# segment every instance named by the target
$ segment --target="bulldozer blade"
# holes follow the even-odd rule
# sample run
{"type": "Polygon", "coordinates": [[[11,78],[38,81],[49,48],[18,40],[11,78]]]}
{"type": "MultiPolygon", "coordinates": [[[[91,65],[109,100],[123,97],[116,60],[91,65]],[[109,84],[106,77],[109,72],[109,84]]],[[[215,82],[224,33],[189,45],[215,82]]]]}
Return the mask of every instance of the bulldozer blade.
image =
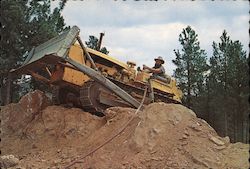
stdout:
{"type": "Polygon", "coordinates": [[[46,42],[32,49],[29,53],[26,59],[20,68],[13,70],[10,71],[10,73],[15,74],[29,74],[29,70],[36,71],[38,71],[45,67],[46,65],[51,63],[52,64],[60,62],[58,61],[63,61],[67,56],[70,48],[75,42],[77,40],[77,36],[79,35],[80,30],[77,26],[73,26],[71,29],[54,38],[53,38],[46,42]]]}

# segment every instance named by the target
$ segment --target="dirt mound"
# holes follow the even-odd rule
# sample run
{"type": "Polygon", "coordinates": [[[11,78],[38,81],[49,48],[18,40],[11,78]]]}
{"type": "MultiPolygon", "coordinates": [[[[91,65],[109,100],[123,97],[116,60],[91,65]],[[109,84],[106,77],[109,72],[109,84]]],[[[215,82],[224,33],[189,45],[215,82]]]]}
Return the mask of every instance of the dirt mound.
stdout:
{"type": "Polygon", "coordinates": [[[21,134],[26,127],[35,117],[40,111],[49,105],[50,105],[50,101],[49,100],[45,95],[44,93],[38,90],[29,93],[22,97],[19,103],[12,103],[8,105],[1,108],[1,118],[2,122],[1,125],[2,131],[2,135],[8,134],[21,134]]]}
{"type": "MultiPolygon", "coordinates": [[[[235,154],[229,153],[234,144],[230,144],[230,141],[228,137],[222,138],[217,135],[214,129],[209,126],[205,121],[196,117],[195,113],[183,106],[174,104],[155,103],[146,107],[144,111],[139,113],[123,132],[117,137],[92,155],[84,159],[82,164],[78,164],[79,168],[135,168],[191,168],[248,168],[248,145],[237,143],[242,148],[237,150],[235,154]],[[233,158],[236,163],[231,163],[233,158]],[[239,160],[239,155],[241,156],[239,160]]],[[[112,108],[108,110],[116,111],[117,114],[112,122],[110,128],[115,128],[116,125],[124,126],[124,123],[119,120],[121,119],[125,119],[118,116],[124,116],[125,112],[130,112],[121,108],[112,108]]],[[[98,137],[99,133],[88,139],[92,142],[94,138],[98,137]]],[[[86,151],[82,151],[82,156],[83,156],[86,151]]]]}
{"type": "Polygon", "coordinates": [[[66,108],[58,106],[47,106],[49,102],[46,98],[39,90],[24,97],[19,103],[8,105],[2,108],[1,112],[2,126],[3,130],[2,135],[1,149],[3,155],[7,155],[12,154],[19,159],[19,166],[25,168],[64,168],[70,165],[70,168],[91,168],[95,169],[104,168],[190,168],[248,168],[248,151],[249,145],[239,143],[231,144],[228,137],[222,138],[203,120],[196,117],[195,113],[183,106],[174,104],[156,103],[150,104],[142,111],[135,115],[135,109],[114,107],[106,110],[106,117],[98,117],[75,108],[66,108]],[[33,101],[32,98],[45,98],[39,102],[33,101]],[[30,105],[35,105],[35,107],[30,109],[30,105]]]}
{"type": "Polygon", "coordinates": [[[44,136],[44,135],[48,136],[52,136],[56,138],[58,138],[62,137],[70,139],[78,136],[87,137],[94,131],[101,127],[105,122],[106,121],[102,119],[104,118],[99,118],[81,110],[82,109],[72,108],[66,108],[58,106],[49,106],[40,113],[33,122],[29,124],[25,133],[26,137],[35,138],[45,137],[44,136]]]}

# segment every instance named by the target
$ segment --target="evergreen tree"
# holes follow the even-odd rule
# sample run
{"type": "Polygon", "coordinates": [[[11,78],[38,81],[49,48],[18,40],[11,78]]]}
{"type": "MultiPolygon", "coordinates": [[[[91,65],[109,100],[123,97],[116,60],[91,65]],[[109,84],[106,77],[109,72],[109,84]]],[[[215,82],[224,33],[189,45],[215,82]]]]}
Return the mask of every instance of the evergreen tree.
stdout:
{"type": "MultiPolygon", "coordinates": [[[[30,51],[32,47],[42,43],[53,37],[59,33],[66,29],[63,17],[62,18],[61,13],[66,3],[66,0],[64,0],[59,3],[59,7],[56,7],[51,13],[50,4],[50,0],[35,0],[31,1],[27,0],[18,1],[2,0],[1,3],[1,39],[0,62],[0,81],[1,95],[0,104],[3,104],[4,99],[5,95],[6,81],[8,73],[11,69],[19,67],[24,60],[27,55],[28,51],[30,51]]],[[[16,91],[12,94],[16,94],[19,92],[16,91]]]]}
{"type": "Polygon", "coordinates": [[[87,46],[88,47],[92,49],[97,50],[98,42],[98,38],[94,37],[96,36],[90,35],[89,37],[89,41],[87,41],[85,42],[87,46]]]}
{"type": "MultiPolygon", "coordinates": [[[[99,42],[98,38],[94,37],[96,36],[90,35],[89,37],[89,41],[86,41],[85,43],[89,49],[90,48],[96,50],[98,50],[98,42],[99,42]]],[[[108,54],[109,52],[106,47],[102,47],[100,50],[100,52],[105,53],[103,54],[108,54]]]]}
{"type": "Polygon", "coordinates": [[[217,43],[213,42],[213,55],[210,59],[211,71],[209,77],[210,95],[209,106],[210,104],[210,113],[214,113],[215,118],[215,122],[214,127],[218,129],[219,134],[224,135],[229,135],[232,141],[243,141],[243,138],[246,138],[246,126],[250,124],[246,121],[248,114],[249,108],[247,102],[249,91],[248,81],[249,81],[247,61],[246,53],[243,49],[243,45],[238,41],[232,41],[225,30],[224,30],[220,39],[221,42],[217,43]]]}
{"type": "Polygon", "coordinates": [[[190,108],[195,108],[197,104],[196,103],[199,99],[197,98],[201,97],[201,94],[204,90],[204,82],[205,84],[204,73],[207,71],[208,67],[206,63],[206,54],[204,50],[200,48],[200,44],[198,40],[198,36],[193,29],[189,26],[187,26],[182,32],[179,36],[179,41],[182,46],[181,52],[180,50],[173,50],[175,51],[176,59],[172,61],[177,67],[174,71],[174,76],[177,80],[179,83],[179,85],[182,90],[184,94],[184,96],[183,101],[186,106],[190,108]]]}

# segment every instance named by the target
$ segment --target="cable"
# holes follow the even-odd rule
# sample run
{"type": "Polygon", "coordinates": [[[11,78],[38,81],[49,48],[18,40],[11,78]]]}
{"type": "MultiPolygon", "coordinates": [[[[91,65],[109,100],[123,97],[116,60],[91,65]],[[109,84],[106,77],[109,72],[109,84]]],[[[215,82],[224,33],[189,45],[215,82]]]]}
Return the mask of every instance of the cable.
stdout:
{"type": "Polygon", "coordinates": [[[142,108],[147,92],[147,88],[146,86],[144,93],[143,98],[140,104],[135,113],[121,129],[120,127],[120,130],[114,135],[108,139],[100,145],[94,149],[92,150],[88,153],[78,159],[77,159],[70,164],[65,167],[64,169],[69,169],[69,167],[70,167],[77,163],[81,163],[83,162],[79,160],[82,160],[88,156],[92,154],[105,145],[111,141],[121,133],[125,130],[128,125],[134,118],[138,113],[141,108],[142,108]]]}

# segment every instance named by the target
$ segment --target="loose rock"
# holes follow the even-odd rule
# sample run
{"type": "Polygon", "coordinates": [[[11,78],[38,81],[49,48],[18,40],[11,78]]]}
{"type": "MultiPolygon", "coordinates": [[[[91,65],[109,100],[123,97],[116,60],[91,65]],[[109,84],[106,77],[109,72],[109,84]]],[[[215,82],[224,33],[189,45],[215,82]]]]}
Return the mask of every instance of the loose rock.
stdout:
{"type": "Polygon", "coordinates": [[[3,155],[5,156],[1,156],[0,159],[0,167],[4,169],[6,169],[10,167],[14,167],[14,166],[18,165],[19,161],[19,159],[18,159],[13,155],[3,155]]]}
{"type": "Polygon", "coordinates": [[[225,143],[217,138],[213,136],[210,136],[209,140],[210,140],[214,143],[220,146],[223,146],[225,143]]]}

